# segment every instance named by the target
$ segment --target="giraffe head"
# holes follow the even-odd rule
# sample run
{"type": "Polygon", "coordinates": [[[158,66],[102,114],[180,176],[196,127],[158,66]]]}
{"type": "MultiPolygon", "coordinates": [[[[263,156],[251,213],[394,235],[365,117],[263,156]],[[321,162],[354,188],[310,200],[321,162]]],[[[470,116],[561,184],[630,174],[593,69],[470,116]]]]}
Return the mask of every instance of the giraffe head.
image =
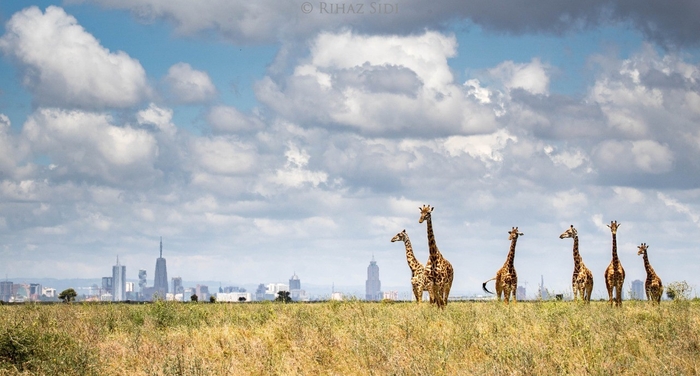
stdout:
{"type": "Polygon", "coordinates": [[[518,227],[512,227],[512,231],[508,231],[509,235],[509,240],[515,240],[520,236],[524,235],[523,233],[519,232],[518,231],[518,227]]]}
{"type": "Polygon", "coordinates": [[[391,240],[391,242],[402,241],[403,241],[408,238],[408,236],[406,231],[404,228],[404,230],[395,235],[391,240]]]}
{"type": "Polygon", "coordinates": [[[638,255],[646,255],[647,253],[648,245],[645,243],[641,243],[640,247],[639,245],[638,248],[638,255]]]}
{"type": "Polygon", "coordinates": [[[423,207],[419,207],[420,211],[421,211],[421,215],[419,219],[419,223],[423,223],[424,220],[429,219],[431,218],[431,214],[434,209],[434,207],[430,207],[429,205],[424,205],[423,207]]]}
{"type": "Polygon", "coordinates": [[[612,234],[614,235],[618,232],[617,231],[618,228],[621,224],[616,221],[611,221],[611,223],[610,225],[606,225],[611,229],[612,234]]]}
{"type": "Polygon", "coordinates": [[[569,238],[573,238],[577,236],[577,230],[573,227],[575,226],[571,225],[570,228],[565,231],[559,236],[561,240],[562,239],[569,238]]]}

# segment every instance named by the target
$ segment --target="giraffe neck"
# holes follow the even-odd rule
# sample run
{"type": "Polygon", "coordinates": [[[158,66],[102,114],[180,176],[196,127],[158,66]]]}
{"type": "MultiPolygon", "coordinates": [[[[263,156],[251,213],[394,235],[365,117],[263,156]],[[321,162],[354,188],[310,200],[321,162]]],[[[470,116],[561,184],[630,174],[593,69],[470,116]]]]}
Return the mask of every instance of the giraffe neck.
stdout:
{"type": "Polygon", "coordinates": [[[616,235],[614,232],[612,235],[612,262],[614,266],[618,266],[619,264],[619,259],[617,253],[617,246],[616,235]]]}
{"type": "Polygon", "coordinates": [[[517,237],[513,239],[512,238],[510,249],[508,254],[507,259],[504,265],[505,266],[509,268],[513,268],[514,264],[515,249],[516,247],[517,237]]]}
{"type": "Polygon", "coordinates": [[[428,243],[430,255],[430,260],[435,260],[439,259],[439,251],[436,245],[435,237],[433,231],[432,222],[431,217],[427,217],[427,231],[428,243]]]}
{"type": "Polygon", "coordinates": [[[420,263],[416,258],[413,252],[412,246],[409,238],[407,235],[404,239],[404,241],[406,252],[406,256],[409,268],[410,268],[412,272],[414,272],[421,267],[420,263]]]}
{"type": "Polygon", "coordinates": [[[581,263],[581,257],[579,251],[579,239],[577,235],[575,236],[574,237],[573,252],[574,264],[574,271],[578,271],[580,269],[581,263]]]}
{"type": "Polygon", "coordinates": [[[646,252],[643,253],[644,266],[648,276],[654,276],[655,274],[655,273],[649,262],[648,257],[646,252]]]}

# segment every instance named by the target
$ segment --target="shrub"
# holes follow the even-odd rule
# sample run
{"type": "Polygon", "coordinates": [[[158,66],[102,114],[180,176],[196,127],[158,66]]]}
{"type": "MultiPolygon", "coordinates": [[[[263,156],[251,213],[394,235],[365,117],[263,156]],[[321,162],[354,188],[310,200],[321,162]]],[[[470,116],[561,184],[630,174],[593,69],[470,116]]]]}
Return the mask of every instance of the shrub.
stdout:
{"type": "Polygon", "coordinates": [[[69,288],[65,290],[64,290],[59,294],[58,298],[62,300],[64,301],[62,302],[69,302],[74,301],[77,294],[73,288],[69,288]]]}
{"type": "Polygon", "coordinates": [[[666,288],[666,294],[669,299],[676,300],[688,300],[690,296],[692,289],[686,281],[681,281],[679,282],[673,282],[669,284],[666,288]]]}

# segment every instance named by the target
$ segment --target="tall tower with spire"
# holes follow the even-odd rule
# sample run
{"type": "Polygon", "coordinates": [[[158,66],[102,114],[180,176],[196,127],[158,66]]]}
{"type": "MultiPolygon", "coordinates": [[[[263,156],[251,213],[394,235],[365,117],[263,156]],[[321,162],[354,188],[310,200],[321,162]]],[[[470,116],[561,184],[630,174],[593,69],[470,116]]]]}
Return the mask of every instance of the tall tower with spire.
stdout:
{"type": "Polygon", "coordinates": [[[113,301],[122,301],[126,299],[126,290],[125,265],[120,265],[119,259],[117,255],[116,263],[113,267],[112,285],[113,297],[113,301]]]}
{"type": "Polygon", "coordinates": [[[156,262],[156,266],[154,278],[154,290],[161,298],[165,299],[166,295],[168,292],[168,284],[169,286],[167,275],[166,259],[162,257],[163,248],[162,237],[160,239],[160,253],[159,257],[156,262]]]}
{"type": "Polygon", "coordinates": [[[376,301],[381,300],[381,283],[379,279],[379,269],[373,254],[370,264],[367,269],[366,292],[365,299],[369,301],[376,301]]]}

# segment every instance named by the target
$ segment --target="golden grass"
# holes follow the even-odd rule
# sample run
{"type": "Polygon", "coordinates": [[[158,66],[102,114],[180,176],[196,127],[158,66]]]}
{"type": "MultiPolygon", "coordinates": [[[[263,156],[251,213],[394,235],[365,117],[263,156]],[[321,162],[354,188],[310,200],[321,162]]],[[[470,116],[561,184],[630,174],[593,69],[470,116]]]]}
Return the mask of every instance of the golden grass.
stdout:
{"type": "Polygon", "coordinates": [[[105,304],[0,305],[0,375],[23,374],[168,375],[671,375],[692,375],[700,372],[700,302],[665,302],[656,307],[644,302],[624,302],[622,309],[611,309],[604,303],[594,302],[589,306],[568,302],[520,303],[508,306],[496,303],[453,302],[443,312],[426,303],[371,303],[352,301],[311,304],[252,303],[240,304],[190,304],[161,302],[145,305],[105,304]]]}

